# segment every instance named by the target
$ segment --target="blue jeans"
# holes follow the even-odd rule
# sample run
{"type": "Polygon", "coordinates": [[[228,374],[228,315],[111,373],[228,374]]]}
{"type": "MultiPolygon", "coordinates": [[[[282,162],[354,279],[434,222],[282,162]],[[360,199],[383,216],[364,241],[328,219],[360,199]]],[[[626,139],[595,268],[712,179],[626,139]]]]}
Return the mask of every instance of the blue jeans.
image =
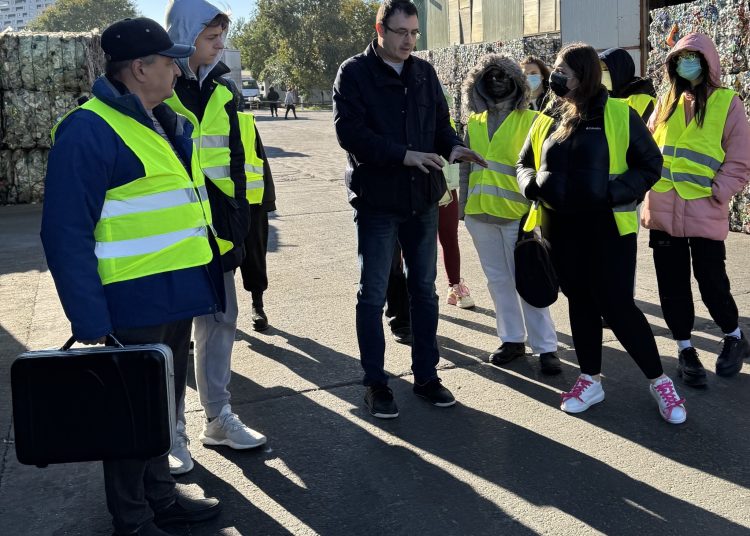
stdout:
{"type": "Polygon", "coordinates": [[[364,370],[364,385],[387,384],[388,376],[384,370],[385,343],[382,317],[394,249],[398,240],[402,249],[409,296],[412,331],[412,368],[415,383],[422,384],[437,377],[436,366],[439,360],[436,336],[438,320],[438,299],[435,288],[437,247],[438,208],[436,204],[425,212],[411,215],[401,215],[379,211],[363,205],[354,212],[357,230],[360,279],[356,310],[356,326],[362,366],[364,370]]]}

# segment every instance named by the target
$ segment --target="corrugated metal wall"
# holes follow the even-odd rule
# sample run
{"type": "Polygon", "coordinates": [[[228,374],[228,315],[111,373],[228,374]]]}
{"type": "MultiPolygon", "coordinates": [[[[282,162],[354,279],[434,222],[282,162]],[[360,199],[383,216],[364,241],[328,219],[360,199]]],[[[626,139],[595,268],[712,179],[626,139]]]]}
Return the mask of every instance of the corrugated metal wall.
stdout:
{"type": "Polygon", "coordinates": [[[518,0],[485,0],[482,4],[482,12],[483,30],[482,41],[499,41],[515,39],[523,36],[523,2],[518,0]]]}
{"type": "Polygon", "coordinates": [[[418,43],[418,49],[437,49],[456,44],[462,44],[513,40],[528,35],[559,31],[560,0],[412,0],[418,9],[423,36],[418,43]]]}

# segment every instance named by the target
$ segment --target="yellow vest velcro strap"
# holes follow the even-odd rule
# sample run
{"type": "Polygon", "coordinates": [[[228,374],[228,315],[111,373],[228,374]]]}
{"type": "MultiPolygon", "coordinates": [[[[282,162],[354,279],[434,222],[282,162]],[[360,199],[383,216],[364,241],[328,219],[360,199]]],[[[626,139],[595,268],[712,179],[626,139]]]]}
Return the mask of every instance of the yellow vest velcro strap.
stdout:
{"type": "Polygon", "coordinates": [[[678,148],[674,155],[677,158],[685,158],[691,161],[708,167],[714,171],[718,171],[721,166],[722,162],[710,156],[685,148],[678,148]]]}
{"type": "Polygon", "coordinates": [[[486,169],[507,175],[514,176],[516,175],[516,169],[515,167],[491,160],[487,160],[488,165],[487,169],[475,163],[472,164],[472,172],[477,171],[481,171],[486,169]]]}
{"type": "Polygon", "coordinates": [[[628,203],[612,207],[613,212],[629,212],[636,211],[637,207],[637,203],[635,202],[630,202],[632,203],[628,203]]]}
{"type": "Polygon", "coordinates": [[[111,199],[105,200],[101,214],[102,219],[175,207],[186,204],[199,202],[201,198],[206,199],[207,193],[204,186],[200,186],[200,197],[194,188],[188,188],[180,190],[175,190],[144,196],[122,200],[111,199]]]}
{"type": "Polygon", "coordinates": [[[708,177],[700,175],[685,173],[671,173],[673,182],[687,182],[691,183],[707,188],[711,188],[712,184],[712,179],[708,177]]]}
{"type": "Polygon", "coordinates": [[[478,194],[480,193],[510,200],[519,203],[528,204],[528,200],[520,193],[500,188],[499,187],[485,184],[479,184],[481,185],[476,185],[469,191],[469,195],[478,194]]]}
{"type": "Polygon", "coordinates": [[[203,135],[205,136],[200,136],[197,140],[202,148],[222,148],[229,147],[229,136],[217,135],[203,135]]]}
{"type": "Polygon", "coordinates": [[[97,242],[95,246],[95,254],[98,259],[105,259],[126,257],[154,253],[167,248],[176,244],[183,240],[194,237],[207,237],[207,227],[201,226],[148,237],[110,242],[97,242]]]}
{"type": "Polygon", "coordinates": [[[249,164],[245,164],[244,168],[246,172],[254,173],[262,175],[264,170],[262,166],[256,166],[249,164]]]}
{"type": "Polygon", "coordinates": [[[225,179],[229,178],[231,174],[231,170],[230,166],[217,166],[213,167],[202,168],[204,173],[209,179],[216,180],[225,179]]]}

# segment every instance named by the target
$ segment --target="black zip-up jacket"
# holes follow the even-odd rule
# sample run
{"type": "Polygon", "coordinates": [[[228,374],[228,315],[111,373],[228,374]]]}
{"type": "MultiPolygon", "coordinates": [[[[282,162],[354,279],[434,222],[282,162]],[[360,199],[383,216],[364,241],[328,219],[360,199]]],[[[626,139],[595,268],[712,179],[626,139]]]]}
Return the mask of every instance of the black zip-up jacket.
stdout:
{"type": "Polygon", "coordinates": [[[231,72],[226,65],[219,62],[199,88],[198,80],[190,80],[184,75],[178,78],[175,87],[175,91],[182,104],[194,114],[200,122],[203,117],[205,109],[212,94],[214,81],[230,89],[235,97],[224,106],[230,121],[229,143],[230,149],[230,173],[235,189],[235,199],[227,197],[209,178],[205,180],[211,206],[213,224],[220,238],[231,240],[235,247],[221,257],[223,271],[235,270],[242,262],[245,255],[244,240],[250,228],[249,207],[246,196],[245,156],[240,133],[239,122],[237,118],[238,104],[237,96],[231,85],[222,75],[231,72]]]}
{"type": "MultiPolygon", "coordinates": [[[[659,179],[662,167],[663,157],[646,126],[634,110],[629,109],[630,142],[626,156],[629,169],[615,180],[609,181],[609,153],[604,127],[604,108],[607,98],[607,91],[603,89],[589,109],[587,116],[566,140],[560,144],[549,137],[543,142],[540,170],[535,171],[533,150],[529,135],[522,149],[517,166],[517,177],[520,189],[524,196],[531,200],[542,200],[553,210],[564,213],[603,212],[622,204],[642,201],[648,191],[659,179]]],[[[549,136],[555,131],[558,125],[557,120],[550,129],[549,136]]]]}
{"type": "Polygon", "coordinates": [[[428,62],[413,56],[406,59],[401,77],[376,54],[377,44],[374,40],[363,53],[348,59],[340,66],[333,88],[334,125],[339,144],[348,154],[348,164],[344,174],[350,202],[356,208],[362,203],[379,210],[403,214],[423,212],[438,202],[446,188],[442,171],[421,172],[418,168],[404,166],[403,161],[407,150],[437,153],[448,159],[453,146],[464,145],[450,125],[448,107],[434,69],[428,62]]]}

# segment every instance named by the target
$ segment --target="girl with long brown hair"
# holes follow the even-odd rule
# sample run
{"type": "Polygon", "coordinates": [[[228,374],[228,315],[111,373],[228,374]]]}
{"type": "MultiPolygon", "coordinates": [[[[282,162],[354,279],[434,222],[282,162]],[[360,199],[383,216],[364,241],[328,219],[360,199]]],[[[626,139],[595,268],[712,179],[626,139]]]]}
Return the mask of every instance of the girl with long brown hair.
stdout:
{"type": "Polygon", "coordinates": [[[687,385],[701,387],[707,384],[706,372],[690,340],[695,316],[691,286],[691,261],[702,299],[712,318],[723,332],[723,346],[716,363],[716,373],[721,376],[732,376],[739,373],[744,358],[750,356],[750,344],[740,329],[738,309],[732,296],[724,262],[726,253],[724,242],[728,233],[729,200],[746,186],[750,173],[750,129],[742,102],[734,92],[721,86],[719,56],[711,39],[704,35],[693,33],[681,38],[667,57],[666,69],[670,82],[669,92],[658,103],[648,125],[664,155],[664,164],[659,181],[647,195],[643,207],[642,218],[644,226],[650,229],[650,245],[653,250],[660,300],[664,317],[678,348],[678,372],[687,385]]]}
{"type": "Polygon", "coordinates": [[[685,408],[670,379],[664,374],[653,334],[645,317],[635,304],[632,285],[636,264],[637,204],[658,179],[663,160],[643,121],[624,101],[610,99],[601,81],[602,72],[597,52],[588,45],[577,43],[565,47],[559,54],[550,77],[550,87],[556,96],[552,116],[540,115],[534,124],[519,157],[517,176],[522,193],[529,199],[544,203],[542,230],[551,246],[552,259],[563,292],[568,298],[572,335],[581,373],[570,391],[562,394],[561,410],[577,414],[605,399],[600,376],[602,360],[602,317],[606,320],[619,341],[650,381],[649,390],[658,403],[660,415],[669,423],[682,423],[686,418],[685,408]]]}

